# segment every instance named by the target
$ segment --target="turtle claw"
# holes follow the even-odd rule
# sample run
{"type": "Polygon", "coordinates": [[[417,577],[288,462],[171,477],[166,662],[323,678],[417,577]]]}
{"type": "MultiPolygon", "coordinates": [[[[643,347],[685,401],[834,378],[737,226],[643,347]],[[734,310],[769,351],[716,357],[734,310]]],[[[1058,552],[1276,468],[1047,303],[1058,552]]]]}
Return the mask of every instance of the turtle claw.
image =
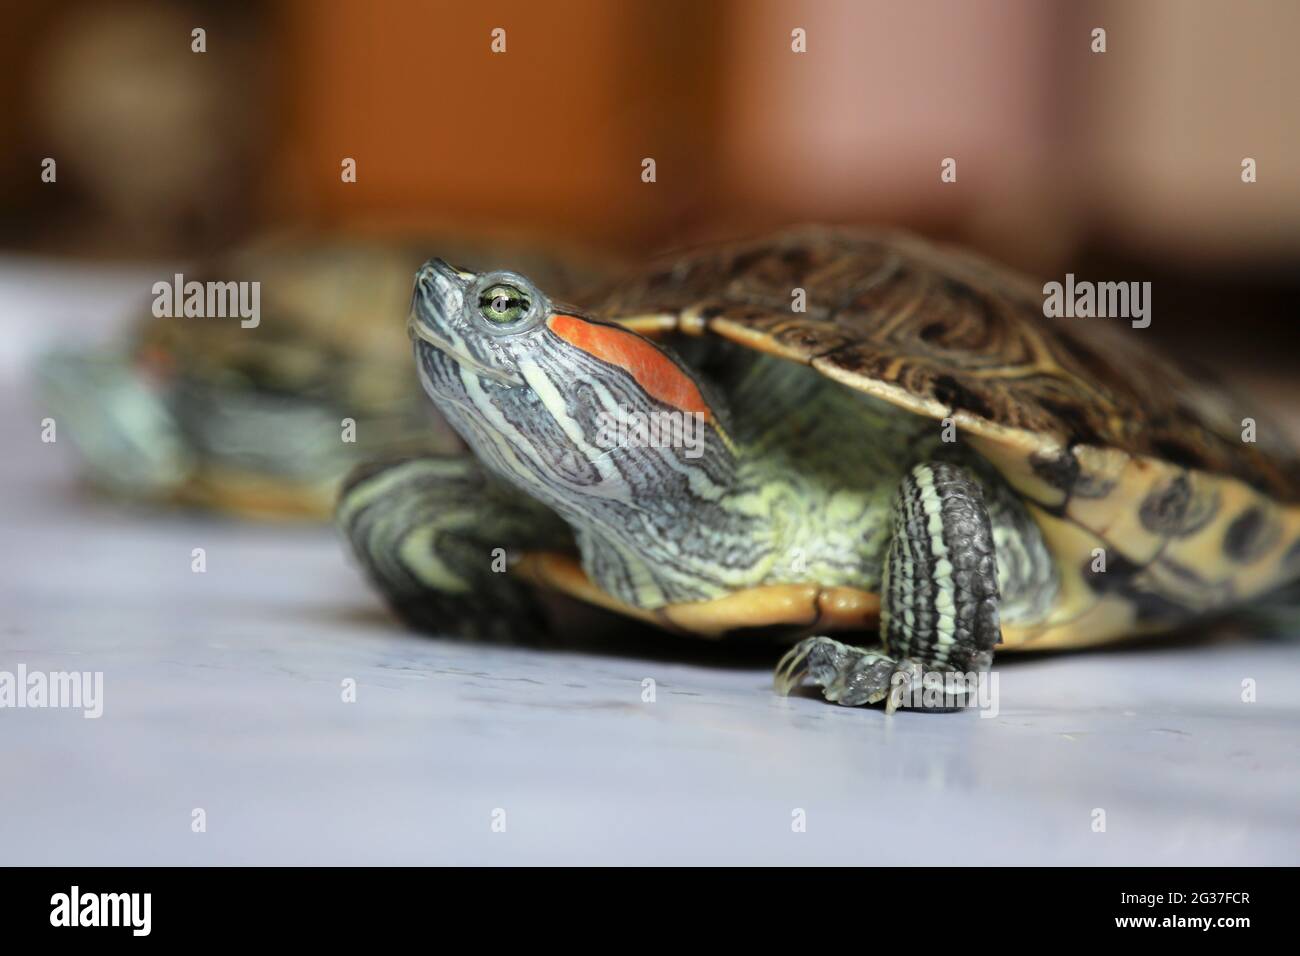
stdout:
{"type": "Polygon", "coordinates": [[[805,638],[788,652],[777,665],[774,681],[778,694],[787,695],[806,678],[822,688],[825,699],[846,706],[855,706],[877,703],[888,698],[885,711],[891,714],[896,707],[903,687],[919,680],[921,670],[918,662],[907,660],[899,662],[882,651],[850,646],[824,636],[805,638]]]}
{"type": "Polygon", "coordinates": [[[846,646],[826,637],[811,637],[801,641],[788,651],[777,664],[773,682],[780,696],[786,696],[803,682],[804,676],[809,676],[816,685],[823,686],[833,679],[839,657],[838,652],[846,646]]]}

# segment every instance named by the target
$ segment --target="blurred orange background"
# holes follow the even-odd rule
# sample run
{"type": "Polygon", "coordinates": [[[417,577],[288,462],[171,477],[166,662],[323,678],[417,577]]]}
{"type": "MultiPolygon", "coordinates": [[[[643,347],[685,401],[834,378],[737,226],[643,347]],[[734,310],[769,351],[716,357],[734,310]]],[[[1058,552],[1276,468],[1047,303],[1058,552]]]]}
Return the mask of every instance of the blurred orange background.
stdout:
{"type": "Polygon", "coordinates": [[[493,2],[283,0],[259,6],[110,0],[97,3],[7,4],[0,48],[5,149],[0,157],[1,242],[12,248],[105,256],[203,254],[282,222],[346,228],[398,223],[512,231],[581,240],[629,253],[793,221],[885,221],[976,246],[1012,264],[1042,274],[1107,270],[1109,278],[1179,277],[1175,299],[1190,323],[1215,321],[1248,294],[1249,316],[1274,327],[1293,311],[1300,250],[1300,61],[1286,49],[1300,31],[1300,5],[1286,0],[1149,0],[1143,3],[1022,0],[716,0],[573,0],[493,2]],[[40,162],[58,160],[58,186],[40,182],[40,162]],[[206,29],[207,53],[191,53],[191,29],[206,29]],[[1258,182],[1241,182],[1244,157],[1258,162],[1258,182]],[[940,182],[940,162],[957,161],[957,182],[940,182]],[[357,182],[339,177],[344,157],[357,160],[357,182]],[[806,30],[807,53],[792,52],[794,29],[806,30]],[[645,157],[656,162],[656,182],[641,181],[645,157]],[[1106,52],[1091,51],[1097,27],[1106,30],[1106,52]],[[505,52],[491,49],[496,27],[505,30],[505,52]]]}

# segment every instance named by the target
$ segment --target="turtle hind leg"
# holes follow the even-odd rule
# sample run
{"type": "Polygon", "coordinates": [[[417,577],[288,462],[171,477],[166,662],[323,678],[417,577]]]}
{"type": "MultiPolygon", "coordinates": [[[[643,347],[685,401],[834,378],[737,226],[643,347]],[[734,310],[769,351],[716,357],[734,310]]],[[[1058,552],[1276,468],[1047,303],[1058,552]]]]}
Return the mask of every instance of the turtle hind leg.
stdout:
{"type": "Polygon", "coordinates": [[[917,464],[901,483],[892,510],[893,531],[882,578],[881,647],[874,649],[854,647],[823,637],[806,638],[784,657],[777,670],[777,689],[787,692],[805,676],[824,688],[826,698],[849,706],[887,701],[887,707],[924,705],[927,699],[940,702],[935,709],[951,709],[968,701],[971,675],[987,671],[1000,636],[997,564],[991,524],[980,487],[963,468],[944,461],[917,464]]]}
{"type": "Polygon", "coordinates": [[[368,577],[400,619],[416,630],[471,638],[514,641],[536,639],[545,632],[544,619],[528,585],[510,573],[510,561],[523,549],[572,547],[568,529],[553,513],[487,475],[474,459],[462,456],[419,458],[359,466],[342,485],[335,519],[368,577]]]}

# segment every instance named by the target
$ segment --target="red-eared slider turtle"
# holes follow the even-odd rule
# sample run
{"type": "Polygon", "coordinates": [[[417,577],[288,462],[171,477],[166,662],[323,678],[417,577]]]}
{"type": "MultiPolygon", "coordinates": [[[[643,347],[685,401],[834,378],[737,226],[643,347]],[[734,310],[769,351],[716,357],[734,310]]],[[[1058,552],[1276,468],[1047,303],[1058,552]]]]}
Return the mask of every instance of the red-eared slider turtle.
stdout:
{"type": "Polygon", "coordinates": [[[337,519],[373,581],[406,620],[440,632],[517,635],[535,620],[530,588],[546,586],[673,630],[706,635],[761,631],[800,639],[778,668],[778,686],[788,690],[805,675],[843,705],[901,700],[888,689],[916,690],[929,674],[966,676],[989,668],[995,647],[1076,648],[1161,629],[1249,600],[1300,574],[1300,472],[1287,454],[1243,438],[1242,418],[1221,391],[1187,377],[1147,349],[1142,330],[1044,318],[1042,290],[975,256],[892,233],[803,228],[747,243],[712,246],[665,260],[574,309],[516,272],[476,274],[434,259],[418,272],[409,324],[423,389],[475,454],[363,466],[345,485],[337,519]]]}
{"type": "MultiPolygon", "coordinates": [[[[252,321],[229,310],[221,315],[181,315],[181,300],[151,311],[117,352],[57,351],[45,357],[39,369],[50,409],[78,445],[93,483],[120,496],[151,501],[169,501],[256,516],[326,517],[331,513],[341,477],[359,462],[385,455],[458,451],[462,446],[421,396],[404,329],[391,320],[409,305],[411,274],[420,266],[431,239],[282,234],[251,243],[181,278],[182,285],[257,283],[258,315],[252,321]]],[[[566,286],[571,270],[556,259],[539,257],[522,244],[461,240],[452,246],[481,269],[522,257],[551,280],[566,286]]],[[[173,287],[175,275],[169,270],[160,286],[173,287]]]]}

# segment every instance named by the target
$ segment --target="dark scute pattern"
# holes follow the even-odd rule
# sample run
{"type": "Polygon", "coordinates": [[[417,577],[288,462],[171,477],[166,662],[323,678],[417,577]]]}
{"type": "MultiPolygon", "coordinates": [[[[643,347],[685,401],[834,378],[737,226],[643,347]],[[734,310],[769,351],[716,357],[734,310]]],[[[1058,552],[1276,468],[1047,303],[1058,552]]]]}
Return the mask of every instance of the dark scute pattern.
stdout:
{"type": "Polygon", "coordinates": [[[1231,524],[1225,534],[1224,543],[1224,553],[1233,561],[1245,564],[1257,559],[1274,546],[1281,532],[1281,527],[1265,508],[1257,506],[1248,509],[1237,517],[1231,524]]]}
{"type": "Polygon", "coordinates": [[[1074,489],[1079,480],[1080,466],[1074,455],[1068,451],[1047,455],[1036,454],[1031,456],[1030,465],[1034,474],[1052,487],[1068,493],[1074,489]]]}
{"type": "Polygon", "coordinates": [[[670,257],[645,275],[596,300],[598,311],[610,316],[671,312],[702,316],[709,324],[736,323],[760,332],[805,362],[818,358],[852,374],[894,384],[921,398],[966,411],[994,423],[1035,433],[1064,448],[1074,444],[1109,447],[1171,461],[1183,467],[1233,476],[1284,501],[1300,500],[1300,465],[1277,431],[1207,377],[1188,375],[1151,350],[1147,333],[1119,319],[1060,319],[1044,317],[1041,285],[965,252],[893,232],[806,227],[747,242],[712,246],[670,257]],[[1241,420],[1248,414],[1259,421],[1259,443],[1241,442],[1241,420]],[[807,312],[791,312],[793,289],[807,292],[807,312]]]}
{"type": "MultiPolygon", "coordinates": [[[[1134,607],[1138,622],[1172,624],[1186,620],[1194,614],[1188,606],[1162,594],[1152,586],[1145,567],[1132,562],[1117,553],[1107,552],[1105,570],[1095,569],[1093,556],[1089,555],[1081,564],[1082,578],[1096,594],[1117,596],[1134,607]]],[[[1206,588],[1205,582],[1197,581],[1198,588],[1206,588]]]]}
{"type": "Polygon", "coordinates": [[[985,418],[991,418],[994,413],[978,392],[973,392],[952,376],[944,375],[935,379],[934,386],[935,397],[954,410],[970,411],[985,418]]]}
{"type": "Polygon", "coordinates": [[[1139,511],[1139,517],[1143,526],[1152,533],[1164,537],[1189,536],[1204,527],[1214,516],[1218,509],[1216,490],[1197,492],[1187,474],[1181,474],[1171,482],[1154,490],[1142,501],[1139,511]]]}

